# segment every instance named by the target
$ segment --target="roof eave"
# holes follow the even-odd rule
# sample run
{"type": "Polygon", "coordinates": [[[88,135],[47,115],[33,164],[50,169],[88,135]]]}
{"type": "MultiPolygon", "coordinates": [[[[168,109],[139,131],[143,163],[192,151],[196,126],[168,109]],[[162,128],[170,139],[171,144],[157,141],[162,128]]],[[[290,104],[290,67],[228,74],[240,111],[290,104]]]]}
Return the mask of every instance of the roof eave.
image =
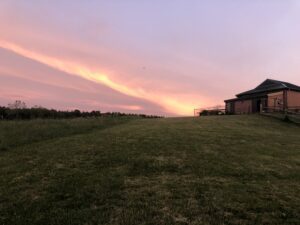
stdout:
{"type": "Polygon", "coordinates": [[[224,100],[225,103],[229,102],[236,101],[239,99],[237,98],[232,98],[234,99],[230,99],[224,100]]]}
{"type": "Polygon", "coordinates": [[[285,87],[281,87],[279,88],[268,90],[261,90],[263,91],[252,92],[252,93],[249,91],[238,94],[235,96],[239,98],[247,95],[252,95],[264,93],[268,92],[272,92],[284,90],[289,90],[292,88],[285,87]],[[251,93],[247,93],[248,92],[249,92],[251,93]]]}

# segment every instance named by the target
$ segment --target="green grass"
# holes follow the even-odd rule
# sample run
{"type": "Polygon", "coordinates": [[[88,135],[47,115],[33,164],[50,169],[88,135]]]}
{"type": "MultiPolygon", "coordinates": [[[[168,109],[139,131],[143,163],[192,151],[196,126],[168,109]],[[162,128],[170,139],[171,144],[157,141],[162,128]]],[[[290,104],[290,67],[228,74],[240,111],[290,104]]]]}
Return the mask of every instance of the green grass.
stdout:
{"type": "Polygon", "coordinates": [[[0,123],[1,148],[0,153],[0,224],[16,225],[21,224],[39,225],[70,224],[119,224],[123,225],[162,224],[300,224],[300,126],[261,116],[223,116],[221,117],[150,119],[93,119],[17,121],[12,122],[6,121],[0,123]]]}
{"type": "Polygon", "coordinates": [[[119,125],[134,119],[129,117],[121,117],[119,118],[106,118],[82,119],[84,118],[76,119],[62,119],[54,120],[38,119],[31,121],[30,120],[26,121],[0,121],[0,150],[8,150],[9,148],[40,141],[44,141],[50,139],[84,133],[90,132],[94,129],[100,130],[115,125],[119,125]]]}

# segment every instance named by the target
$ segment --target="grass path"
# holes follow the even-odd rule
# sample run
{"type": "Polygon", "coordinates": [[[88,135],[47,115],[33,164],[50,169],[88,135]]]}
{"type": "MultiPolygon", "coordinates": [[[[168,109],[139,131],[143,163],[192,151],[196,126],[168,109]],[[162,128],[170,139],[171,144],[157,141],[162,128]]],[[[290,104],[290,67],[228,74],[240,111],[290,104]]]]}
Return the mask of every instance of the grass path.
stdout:
{"type": "Polygon", "coordinates": [[[58,138],[29,142],[21,142],[16,146],[0,152],[0,224],[126,224],[130,225],[153,224],[298,224],[300,216],[300,128],[295,125],[257,116],[228,116],[222,117],[154,119],[134,120],[119,124],[107,122],[107,126],[96,127],[84,133],[76,133],[58,138]]]}

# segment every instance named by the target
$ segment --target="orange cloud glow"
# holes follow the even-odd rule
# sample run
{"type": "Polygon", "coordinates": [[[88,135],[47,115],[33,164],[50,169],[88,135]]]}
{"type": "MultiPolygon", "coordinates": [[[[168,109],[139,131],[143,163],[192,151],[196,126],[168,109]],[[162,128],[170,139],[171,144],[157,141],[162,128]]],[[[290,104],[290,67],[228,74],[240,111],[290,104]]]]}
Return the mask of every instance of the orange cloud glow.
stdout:
{"type": "MultiPolygon", "coordinates": [[[[191,115],[194,107],[199,106],[200,100],[193,98],[193,102],[189,102],[185,101],[179,102],[176,96],[168,96],[167,94],[159,93],[151,93],[151,91],[145,90],[139,87],[133,86],[127,86],[122,84],[117,81],[111,79],[107,74],[91,70],[83,65],[66,60],[62,60],[57,58],[51,57],[32,51],[20,46],[10,42],[0,40],[0,47],[14,52],[18,54],[31,59],[39,62],[69,74],[75,75],[91,81],[103,84],[109,87],[114,90],[126,95],[143,99],[152,102],[154,102],[162,106],[168,112],[180,115],[191,115]]],[[[140,108],[136,105],[133,110],[137,110],[140,108]]]]}

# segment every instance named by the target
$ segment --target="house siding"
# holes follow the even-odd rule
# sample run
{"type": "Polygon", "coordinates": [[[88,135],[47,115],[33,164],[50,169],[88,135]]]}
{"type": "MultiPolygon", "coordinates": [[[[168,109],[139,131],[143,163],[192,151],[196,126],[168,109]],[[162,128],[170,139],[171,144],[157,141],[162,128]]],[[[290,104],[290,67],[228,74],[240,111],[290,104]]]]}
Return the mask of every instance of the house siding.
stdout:
{"type": "Polygon", "coordinates": [[[299,107],[300,105],[300,92],[292,91],[287,91],[287,107],[299,107]]]}
{"type": "Polygon", "coordinates": [[[235,112],[235,110],[234,103],[235,105],[234,101],[229,101],[231,102],[226,102],[225,107],[225,112],[228,114],[234,114],[235,112]]]}
{"type": "Polygon", "coordinates": [[[236,101],[235,104],[234,109],[235,107],[235,113],[238,114],[248,114],[252,112],[252,101],[250,100],[242,100],[240,101],[236,101]]]}
{"type": "Polygon", "coordinates": [[[271,108],[278,109],[282,109],[283,107],[284,95],[283,91],[279,91],[281,92],[277,92],[268,94],[268,107],[271,108]]]}

